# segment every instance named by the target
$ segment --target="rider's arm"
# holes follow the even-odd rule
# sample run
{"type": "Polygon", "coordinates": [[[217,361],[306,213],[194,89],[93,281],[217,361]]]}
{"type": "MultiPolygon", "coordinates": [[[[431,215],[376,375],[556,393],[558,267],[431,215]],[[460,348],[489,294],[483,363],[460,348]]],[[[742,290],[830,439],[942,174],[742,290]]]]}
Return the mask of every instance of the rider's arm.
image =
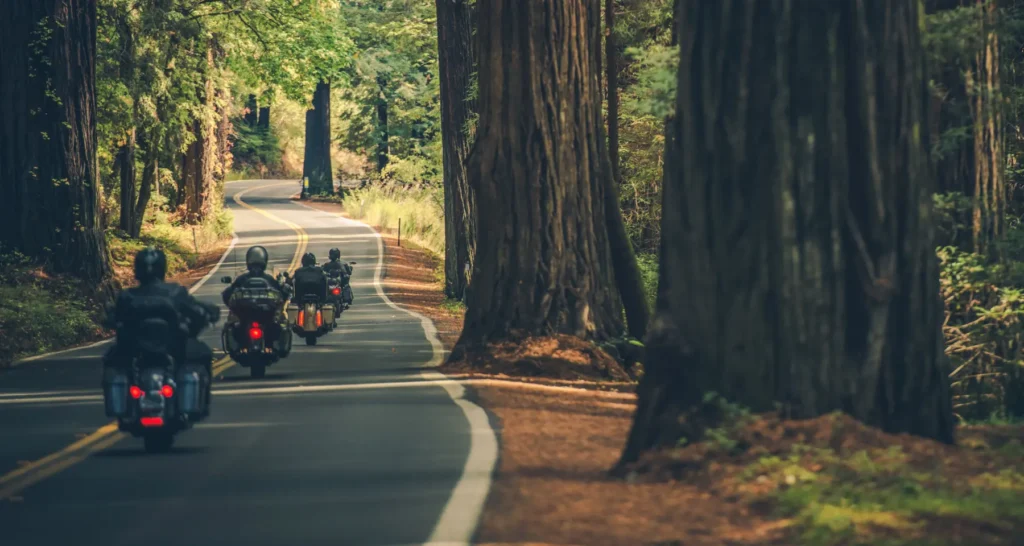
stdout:
{"type": "Polygon", "coordinates": [[[222,294],[222,299],[225,305],[228,305],[231,295],[248,279],[248,275],[242,274],[237,277],[234,281],[222,294]]]}

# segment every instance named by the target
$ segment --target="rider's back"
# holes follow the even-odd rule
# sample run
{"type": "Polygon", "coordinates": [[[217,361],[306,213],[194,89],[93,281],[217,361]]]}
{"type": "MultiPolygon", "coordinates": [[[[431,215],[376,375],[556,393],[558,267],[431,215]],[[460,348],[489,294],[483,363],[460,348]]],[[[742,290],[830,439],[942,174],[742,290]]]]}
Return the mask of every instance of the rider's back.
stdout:
{"type": "Polygon", "coordinates": [[[307,295],[315,295],[320,299],[326,298],[327,280],[326,275],[320,267],[314,266],[305,266],[296,270],[293,276],[296,297],[301,297],[307,295]]]}

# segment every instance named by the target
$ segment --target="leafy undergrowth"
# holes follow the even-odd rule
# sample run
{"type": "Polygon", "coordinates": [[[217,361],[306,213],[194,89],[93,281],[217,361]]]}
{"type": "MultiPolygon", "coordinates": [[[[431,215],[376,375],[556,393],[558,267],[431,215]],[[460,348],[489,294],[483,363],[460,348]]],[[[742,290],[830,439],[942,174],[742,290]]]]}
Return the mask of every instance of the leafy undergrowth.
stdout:
{"type": "Polygon", "coordinates": [[[41,267],[35,266],[27,257],[15,252],[0,253],[0,369],[20,357],[53,350],[103,337],[103,332],[97,325],[99,305],[86,286],[73,278],[49,275],[41,267]]]}
{"type": "Polygon", "coordinates": [[[964,427],[959,430],[960,445],[956,447],[905,435],[891,435],[868,427],[843,414],[834,414],[811,420],[791,421],[772,416],[739,415],[727,426],[709,431],[704,441],[650,454],[632,468],[634,478],[645,481],[682,480],[703,484],[714,495],[746,503],[762,516],[782,518],[786,525],[784,543],[814,546],[862,545],[972,545],[1018,544],[1024,531],[1024,427],[964,427]]]}
{"type": "MultiPolygon", "coordinates": [[[[101,339],[110,334],[99,325],[103,307],[95,287],[89,286],[71,276],[50,274],[43,267],[17,252],[0,252],[0,368],[22,357],[43,353],[101,339]]],[[[194,269],[215,262],[226,239],[230,235],[232,221],[229,212],[224,211],[217,213],[214,220],[196,228],[194,236],[191,227],[181,225],[165,213],[157,212],[149,217],[139,240],[132,240],[108,231],[107,239],[113,270],[115,287],[126,286],[133,283],[132,263],[135,253],[148,245],[163,248],[168,258],[168,276],[173,278],[182,276],[194,269]]]]}

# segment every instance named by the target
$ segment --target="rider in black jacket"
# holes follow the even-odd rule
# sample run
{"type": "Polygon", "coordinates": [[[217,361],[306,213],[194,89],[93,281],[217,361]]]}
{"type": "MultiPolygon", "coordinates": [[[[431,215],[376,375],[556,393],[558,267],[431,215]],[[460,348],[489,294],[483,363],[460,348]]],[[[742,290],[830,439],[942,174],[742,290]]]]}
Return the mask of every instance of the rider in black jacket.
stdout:
{"type": "Polygon", "coordinates": [[[352,272],[352,268],[350,264],[340,261],[341,254],[339,248],[332,248],[329,252],[329,257],[330,261],[324,264],[322,268],[327,275],[340,277],[342,294],[341,299],[347,308],[353,302],[353,297],[350,285],[350,280],[352,272]]]}
{"type": "Polygon", "coordinates": [[[282,308],[290,294],[290,289],[265,272],[269,262],[269,254],[263,246],[253,246],[246,252],[246,264],[248,271],[238,276],[234,281],[222,294],[223,302],[232,310],[232,317],[245,322],[260,322],[266,329],[267,341],[277,348],[280,355],[284,356],[286,350],[280,342],[286,341],[281,336],[287,327],[287,322],[280,308],[271,313],[246,309],[244,305],[231,307],[230,302],[232,294],[254,279],[264,280],[270,288],[279,292],[282,298],[280,302],[282,308]]]}
{"type": "Polygon", "coordinates": [[[302,267],[295,271],[293,277],[293,284],[295,292],[293,300],[297,302],[301,303],[303,297],[309,295],[315,295],[321,303],[327,301],[327,278],[322,268],[316,266],[316,256],[311,252],[303,255],[302,260],[302,267]]]}
{"type": "MultiPolygon", "coordinates": [[[[203,365],[209,373],[212,367],[213,353],[209,346],[197,339],[198,334],[206,327],[217,322],[220,316],[220,309],[215,305],[202,303],[190,295],[187,289],[176,283],[165,282],[166,270],[166,255],[160,250],[148,246],[135,256],[134,267],[135,276],[140,285],[120,292],[112,309],[108,308],[108,316],[106,325],[111,327],[131,321],[137,309],[147,300],[155,298],[164,298],[170,302],[180,317],[188,319],[189,330],[184,340],[184,358],[186,362],[203,365]]],[[[124,369],[131,365],[132,354],[126,352],[126,347],[131,346],[131,340],[118,339],[104,357],[104,365],[124,369]]]]}
{"type": "Polygon", "coordinates": [[[233,282],[222,294],[223,302],[227,305],[232,294],[240,287],[245,285],[250,279],[257,278],[265,280],[271,288],[280,292],[287,298],[287,288],[266,272],[269,260],[269,255],[266,249],[261,246],[253,246],[246,252],[246,260],[247,272],[240,275],[233,282]]]}

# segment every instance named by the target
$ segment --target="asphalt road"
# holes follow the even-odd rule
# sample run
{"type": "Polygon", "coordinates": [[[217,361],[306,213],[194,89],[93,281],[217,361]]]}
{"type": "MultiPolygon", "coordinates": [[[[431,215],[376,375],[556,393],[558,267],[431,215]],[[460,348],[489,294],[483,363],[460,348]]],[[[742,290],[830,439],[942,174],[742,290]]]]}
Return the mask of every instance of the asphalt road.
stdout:
{"type": "MultiPolygon", "coordinates": [[[[346,261],[355,261],[353,281],[355,304],[339,318],[339,327],[309,348],[297,336],[292,354],[269,368],[265,379],[251,380],[247,370],[222,359],[209,420],[179,435],[172,453],[145,455],[141,441],[114,431],[102,410],[99,357],[108,345],[83,348],[24,363],[0,375],[0,542],[3,546],[86,545],[236,545],[258,546],[469,544],[487,491],[497,452],[495,434],[484,411],[464,398],[462,388],[429,369],[440,360],[440,347],[428,321],[391,305],[380,290],[380,242],[367,226],[303,206],[288,199],[298,190],[296,182],[250,181],[228,184],[226,202],[235,214],[236,246],[194,295],[202,300],[220,303],[220,276],[237,274],[244,265],[244,250],[254,243],[268,247],[273,268],[287,269],[305,247],[322,259],[336,245],[346,261]]],[[[219,324],[203,336],[220,353],[219,324]]]]}

